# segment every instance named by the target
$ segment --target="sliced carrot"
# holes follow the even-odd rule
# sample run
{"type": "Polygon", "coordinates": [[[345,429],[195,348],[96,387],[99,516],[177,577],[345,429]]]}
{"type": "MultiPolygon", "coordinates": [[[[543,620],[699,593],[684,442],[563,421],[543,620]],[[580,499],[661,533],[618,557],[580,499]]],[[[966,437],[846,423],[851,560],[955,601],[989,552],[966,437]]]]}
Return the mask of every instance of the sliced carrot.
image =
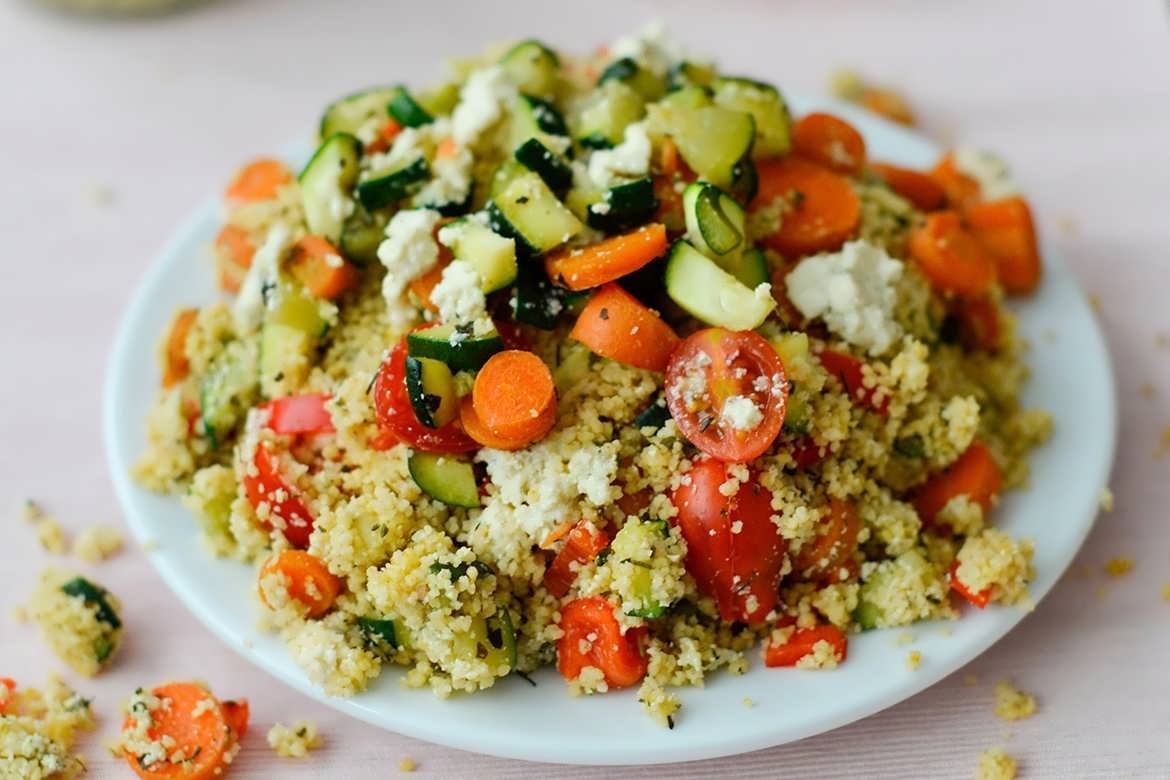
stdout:
{"type": "Polygon", "coordinates": [[[996,281],[996,265],[990,254],[976,238],[965,228],[959,215],[953,211],[941,211],[926,216],[923,222],[912,230],[908,243],[909,252],[919,268],[935,288],[965,297],[980,297],[987,294],[996,281]]]}
{"type": "MultiPolygon", "coordinates": [[[[128,749],[124,751],[125,759],[136,774],[145,780],[161,780],[165,778],[182,778],[186,780],[210,780],[221,775],[227,768],[236,737],[226,719],[222,706],[206,688],[195,682],[173,682],[154,688],[151,694],[163,701],[163,705],[149,712],[150,723],[145,737],[152,742],[166,741],[168,758],[143,765],[141,758],[128,749]],[[169,756],[182,755],[186,760],[172,764],[169,756]]],[[[134,730],[137,723],[136,713],[130,711],[123,722],[123,732],[134,730]]]]}
{"type": "Polygon", "coordinates": [[[242,167],[236,174],[225,191],[225,198],[231,203],[246,203],[270,199],[276,196],[281,188],[293,180],[293,175],[289,167],[279,160],[267,158],[260,158],[242,167]]]}
{"type": "Polygon", "coordinates": [[[779,199],[787,200],[790,206],[783,214],[779,230],[761,239],[766,245],[791,258],[816,252],[836,249],[857,232],[860,219],[860,200],[848,178],[811,162],[793,156],[757,162],[759,182],[758,192],[753,202],[753,208],[767,207],[779,199]]]}
{"type": "Polygon", "coordinates": [[[543,437],[551,428],[549,421],[549,409],[555,409],[556,401],[555,386],[551,372],[535,353],[523,350],[504,350],[493,355],[478,371],[473,387],[472,398],[476,415],[494,435],[510,441],[524,440],[531,442],[543,437]]]}
{"type": "Polygon", "coordinates": [[[815,651],[815,647],[819,642],[824,641],[830,644],[839,663],[846,661],[848,640],[845,634],[837,627],[830,625],[821,625],[814,627],[796,630],[784,644],[768,643],[765,650],[765,665],[769,667],[779,667],[796,666],[799,661],[815,651]]]}
{"type": "Polygon", "coordinates": [[[622,363],[657,372],[665,371],[670,356],[680,340],[671,327],[653,311],[645,306],[615,283],[609,283],[597,289],[586,304],[569,336],[584,344],[597,354],[622,363]]]}
{"type": "Polygon", "coordinates": [[[179,310],[172,323],[166,342],[164,368],[162,381],[163,387],[170,387],[186,378],[189,373],[190,367],[186,347],[187,338],[197,318],[198,310],[193,308],[179,310]]]}
{"type": "Polygon", "coordinates": [[[589,246],[563,250],[549,256],[545,262],[546,271],[554,283],[572,290],[585,290],[613,281],[641,268],[651,261],[665,253],[667,246],[667,233],[665,225],[653,222],[625,234],[611,237],[589,246]]]}
{"type": "Polygon", "coordinates": [[[1020,197],[1014,196],[998,200],[978,203],[969,207],[964,214],[969,230],[993,256],[998,272],[998,278],[1007,292],[1017,294],[1033,293],[1039,283],[1042,271],[1033,220],[1027,201],[1020,197]]]}
{"type": "Polygon", "coordinates": [[[394,140],[403,128],[392,118],[387,120],[379,129],[377,135],[370,143],[365,146],[365,153],[379,153],[387,151],[392,145],[394,140]]]}
{"type": "Polygon", "coordinates": [[[803,157],[838,172],[849,174],[857,174],[865,164],[866,148],[863,136],[848,122],[831,114],[818,112],[805,115],[793,125],[792,142],[794,151],[803,157]]]}
{"type": "Polygon", "coordinates": [[[222,702],[225,720],[238,740],[243,739],[247,731],[250,714],[250,708],[247,699],[231,700],[222,702]]]}
{"type": "Polygon", "coordinates": [[[956,299],[953,312],[959,324],[959,336],[964,345],[969,348],[994,353],[1000,349],[1000,317],[999,308],[990,297],[969,299],[956,299]]]}
{"type": "Polygon", "coordinates": [[[869,167],[878,174],[895,193],[908,200],[918,209],[924,211],[934,211],[942,208],[946,200],[946,194],[942,187],[936,180],[926,173],[885,163],[873,162],[869,167]]]}
{"type": "Polygon", "coordinates": [[[934,475],[920,488],[913,502],[923,523],[933,523],[942,509],[955,497],[964,496],[981,506],[985,512],[990,510],[993,500],[1000,492],[1003,482],[1002,471],[986,445],[976,440],[952,465],[945,470],[934,475]]]}
{"type": "Polygon", "coordinates": [[[943,156],[929,174],[942,188],[946,194],[947,201],[952,208],[962,209],[972,205],[981,198],[981,187],[978,181],[963,173],[956,163],[953,152],[949,152],[943,156]]]}
{"type": "Polygon", "coordinates": [[[577,567],[594,559],[611,542],[608,534],[594,526],[592,522],[581,520],[570,531],[563,547],[557,554],[546,571],[543,580],[546,589],[555,597],[562,598],[568,593],[577,575],[577,567]]]}
{"type": "Polygon", "coordinates": [[[291,254],[290,269],[292,275],[304,285],[311,295],[321,299],[334,300],[360,283],[360,273],[355,266],[343,258],[339,250],[324,238],[316,235],[306,235],[293,246],[291,254]]]}
{"type": "Polygon", "coordinates": [[[215,240],[215,257],[219,289],[232,294],[238,293],[251,262],[256,248],[245,230],[237,226],[228,224],[224,226],[215,240]]]}
{"type": "MultiPolygon", "coordinates": [[[[260,582],[275,574],[284,575],[289,596],[306,608],[308,617],[318,617],[330,609],[342,587],[342,581],[330,572],[323,562],[304,550],[285,549],[269,557],[262,566],[259,573],[260,582]]],[[[271,607],[265,596],[265,589],[262,583],[259,592],[262,600],[271,607]]]]}
{"type": "MultiPolygon", "coordinates": [[[[530,442],[527,438],[509,439],[496,435],[484,424],[475,411],[472,395],[463,397],[460,407],[460,425],[466,434],[484,447],[500,450],[511,451],[522,449],[527,446],[530,442]]],[[[541,425],[548,425],[549,429],[555,424],[556,417],[554,404],[541,420],[541,425]]]]}

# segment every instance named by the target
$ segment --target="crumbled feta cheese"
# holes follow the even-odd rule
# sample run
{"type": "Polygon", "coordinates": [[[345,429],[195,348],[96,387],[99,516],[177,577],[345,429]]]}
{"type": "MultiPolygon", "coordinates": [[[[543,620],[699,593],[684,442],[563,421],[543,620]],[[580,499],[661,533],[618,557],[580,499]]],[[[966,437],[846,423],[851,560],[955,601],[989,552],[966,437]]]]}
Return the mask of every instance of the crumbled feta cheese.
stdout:
{"type": "Polygon", "coordinates": [[[721,411],[721,419],[735,429],[742,431],[754,430],[764,420],[761,411],[750,398],[738,395],[732,395],[726,399],[721,411]]]}
{"type": "Polygon", "coordinates": [[[471,190],[472,180],[473,154],[462,146],[454,155],[436,158],[431,165],[432,177],[415,196],[413,202],[420,206],[439,206],[464,203],[471,190]]]}
{"type": "Polygon", "coordinates": [[[903,333],[893,314],[897,298],[895,284],[902,272],[902,262],[890,257],[883,249],[863,241],[855,241],[846,244],[839,252],[818,255],[804,259],[786,277],[787,294],[793,304],[808,318],[821,317],[831,331],[852,344],[866,349],[873,355],[883,354],[903,333]]]}
{"type": "Polygon", "coordinates": [[[233,314],[236,330],[242,335],[255,331],[261,324],[265,307],[264,287],[277,281],[280,262],[292,243],[293,235],[288,225],[278,220],[272,224],[267,233],[264,242],[256,251],[233,306],[233,314]]]}
{"type": "Polygon", "coordinates": [[[1019,187],[1012,177],[1009,168],[1003,160],[993,153],[967,145],[960,145],[953,153],[955,164],[959,171],[975,180],[979,183],[983,200],[995,200],[1019,194],[1019,187]]]}
{"type": "Polygon", "coordinates": [[[431,292],[431,301],[439,310],[440,319],[445,323],[454,324],[461,324],[474,322],[484,317],[486,312],[486,303],[479,274],[468,261],[457,259],[444,268],[441,280],[431,292]]]}
{"type": "Polygon", "coordinates": [[[615,60],[627,57],[632,59],[643,67],[659,76],[665,75],[674,64],[685,58],[685,54],[681,46],[669,36],[662,21],[656,20],[649,23],[638,35],[622,37],[613,42],[610,47],[611,56],[615,60]]]}
{"type": "Polygon", "coordinates": [[[452,113],[452,130],[455,141],[462,146],[474,143],[482,132],[497,122],[518,93],[502,68],[497,65],[471,72],[460,92],[460,101],[452,113]]]}
{"type": "Polygon", "coordinates": [[[651,146],[645,123],[638,122],[629,125],[625,130],[622,143],[611,149],[595,150],[589,158],[588,173],[591,179],[600,186],[608,186],[618,179],[645,176],[649,170],[651,146]]]}
{"type": "Polygon", "coordinates": [[[386,227],[386,238],[379,246],[377,254],[387,271],[383,281],[382,291],[392,325],[399,330],[405,330],[417,316],[415,309],[406,302],[403,294],[409,282],[430,270],[438,262],[439,248],[433,237],[433,231],[441,215],[436,211],[426,209],[413,209],[397,212],[386,227]]]}

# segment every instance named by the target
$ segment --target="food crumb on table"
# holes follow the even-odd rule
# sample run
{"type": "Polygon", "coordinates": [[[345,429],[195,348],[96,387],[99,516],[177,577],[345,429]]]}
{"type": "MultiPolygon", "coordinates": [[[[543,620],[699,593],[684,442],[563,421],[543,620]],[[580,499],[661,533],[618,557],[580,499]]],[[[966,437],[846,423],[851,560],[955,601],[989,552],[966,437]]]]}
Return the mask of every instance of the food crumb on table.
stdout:
{"type": "Polygon", "coordinates": [[[27,605],[28,614],[40,625],[47,644],[63,661],[80,675],[94,676],[111,662],[121,643],[122,627],[119,615],[121,604],[115,596],[85,577],[58,569],[47,569],[41,574],[39,582],[27,605]]]}
{"type": "Polygon", "coordinates": [[[1114,492],[1107,486],[1103,486],[1099,495],[1099,508],[1105,512],[1111,512],[1114,507],[1114,492]]]}
{"type": "Polygon", "coordinates": [[[25,522],[33,523],[41,519],[45,516],[44,510],[39,503],[32,499],[25,499],[21,504],[21,517],[25,522]]]}
{"type": "Polygon", "coordinates": [[[745,708],[753,708],[756,706],[756,702],[750,697],[745,697],[743,700],[743,704],[745,708]]]}
{"type": "Polygon", "coordinates": [[[1017,761],[1002,749],[997,747],[985,750],[980,756],[977,771],[975,775],[975,780],[1013,780],[1017,775],[1017,761]]]}
{"type": "Polygon", "coordinates": [[[79,534],[74,541],[72,548],[73,556],[90,563],[98,563],[111,557],[120,551],[123,545],[123,537],[118,530],[110,526],[98,524],[88,527],[79,534]]]}
{"type": "Polygon", "coordinates": [[[1121,556],[1110,558],[1105,564],[1104,569],[1105,573],[1111,577],[1118,578],[1128,575],[1134,569],[1134,562],[1132,558],[1121,556]]]}
{"type": "Polygon", "coordinates": [[[318,732],[316,723],[305,720],[297,720],[291,727],[277,722],[267,733],[267,742],[280,756],[290,758],[303,758],[323,744],[323,738],[318,732]]]}
{"type": "Polygon", "coordinates": [[[1157,457],[1163,457],[1169,453],[1170,453],[1170,424],[1167,424],[1163,430],[1160,439],[1159,445],[1157,451],[1157,457]]]}
{"type": "Polygon", "coordinates": [[[22,688],[13,680],[0,677],[0,777],[68,779],[83,775],[87,769],[84,758],[70,753],[76,732],[93,729],[95,721],[89,700],[81,696],[57,676],[51,675],[43,689],[22,688]]]}
{"type": "Polygon", "coordinates": [[[996,715],[1002,719],[1011,722],[1031,717],[1036,711],[1036,700],[1034,696],[1015,687],[1010,681],[1004,680],[995,685],[995,695],[996,699],[995,710],[996,715]]]}
{"type": "Polygon", "coordinates": [[[1162,585],[1161,594],[1164,601],[1170,602],[1170,582],[1167,582],[1162,585]]]}
{"type": "Polygon", "coordinates": [[[400,772],[410,773],[414,772],[418,767],[417,762],[411,758],[407,757],[400,760],[398,767],[400,772]]]}
{"type": "Polygon", "coordinates": [[[68,549],[68,541],[65,531],[58,521],[50,517],[45,517],[36,521],[34,528],[41,546],[48,552],[59,555],[65,554],[68,549]]]}
{"type": "Polygon", "coordinates": [[[906,667],[908,671],[914,671],[920,666],[922,659],[921,651],[915,650],[909,653],[906,660],[906,667]]]}
{"type": "Polygon", "coordinates": [[[915,636],[912,632],[904,631],[899,634],[896,639],[896,643],[901,646],[904,646],[913,643],[915,640],[915,636]]]}
{"type": "Polygon", "coordinates": [[[1146,399],[1153,399],[1156,395],[1156,388],[1151,382],[1144,382],[1139,388],[1139,394],[1146,399]]]}
{"type": "Polygon", "coordinates": [[[978,675],[972,673],[964,675],[963,680],[963,685],[970,687],[978,685],[979,681],[978,675]]]}

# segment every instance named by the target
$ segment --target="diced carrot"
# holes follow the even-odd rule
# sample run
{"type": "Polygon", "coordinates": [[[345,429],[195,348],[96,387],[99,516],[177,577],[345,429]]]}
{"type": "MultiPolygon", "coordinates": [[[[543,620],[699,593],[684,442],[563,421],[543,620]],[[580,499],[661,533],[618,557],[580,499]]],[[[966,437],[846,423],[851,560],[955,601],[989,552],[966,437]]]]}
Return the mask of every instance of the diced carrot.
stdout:
{"type": "Polygon", "coordinates": [[[797,629],[784,644],[767,643],[765,654],[765,665],[769,667],[783,667],[796,666],[801,659],[813,653],[817,644],[822,641],[829,643],[832,647],[838,663],[846,661],[848,640],[845,634],[834,625],[820,625],[811,628],[797,629]]]}
{"type": "Polygon", "coordinates": [[[958,321],[960,340],[970,349],[976,349],[994,353],[1000,349],[1000,317],[999,308],[990,297],[969,299],[956,299],[953,308],[953,312],[958,321]]]}
{"type": "Polygon", "coordinates": [[[563,250],[549,256],[545,262],[546,271],[554,283],[572,290],[582,290],[596,287],[620,278],[641,268],[651,261],[665,253],[667,246],[667,232],[664,224],[652,223],[640,227],[626,234],[611,237],[589,246],[563,250]]]}
{"type": "Polygon", "coordinates": [[[987,445],[977,440],[949,467],[943,471],[935,474],[920,488],[913,503],[923,523],[934,523],[939,513],[951,500],[959,496],[965,496],[982,507],[985,512],[990,510],[993,501],[1003,486],[1003,473],[987,445]]]}
{"type": "Polygon", "coordinates": [[[671,353],[679,343],[678,335],[655,312],[645,306],[615,283],[609,283],[597,289],[586,304],[569,336],[584,344],[597,354],[622,363],[657,372],[665,371],[671,353]]]}
{"type": "Polygon", "coordinates": [[[243,739],[248,729],[250,713],[250,708],[247,699],[223,701],[222,705],[226,722],[238,740],[243,739]]]}
{"type": "Polygon", "coordinates": [[[852,400],[865,406],[880,415],[888,414],[889,395],[878,396],[874,388],[866,386],[864,380],[864,362],[849,354],[829,349],[823,349],[817,357],[827,372],[841,383],[852,400]]]}
{"type": "Polygon", "coordinates": [[[672,177],[676,174],[680,172],[682,166],[681,157],[677,144],[669,137],[665,137],[660,148],[659,165],[662,174],[668,177],[672,177]]]}
{"type": "Polygon", "coordinates": [[[222,228],[215,241],[215,256],[219,286],[225,292],[233,294],[238,293],[247,271],[250,267],[256,249],[244,228],[229,224],[222,228]]]}
{"type": "Polygon", "coordinates": [[[435,155],[438,158],[449,158],[453,157],[458,153],[459,149],[458,145],[453,137],[444,137],[437,145],[435,155]]]}
{"type": "MultiPolygon", "coordinates": [[[[482,446],[493,449],[511,451],[522,449],[531,442],[526,438],[510,439],[498,436],[494,433],[484,424],[475,411],[472,395],[467,395],[462,400],[460,406],[460,425],[466,434],[482,446]]],[[[550,429],[555,422],[555,406],[552,406],[541,421],[541,425],[548,425],[550,429]]]]}
{"type": "Polygon", "coordinates": [[[778,199],[788,200],[789,208],[784,211],[778,231],[760,239],[763,243],[791,259],[808,254],[836,249],[857,232],[860,219],[860,199],[847,178],[812,162],[792,156],[757,162],[759,186],[752,208],[768,207],[778,199]]]}
{"type": "MultiPolygon", "coordinates": [[[[163,780],[167,778],[182,778],[186,780],[211,780],[221,775],[228,767],[231,753],[237,739],[226,719],[222,706],[206,688],[195,682],[173,682],[154,688],[151,693],[165,704],[149,712],[150,723],[145,737],[154,743],[166,740],[168,757],[178,754],[187,759],[180,763],[173,763],[169,760],[156,761],[144,766],[141,758],[127,748],[123,755],[133,771],[143,780],[163,780]]],[[[123,732],[134,730],[137,723],[135,712],[129,712],[123,723],[123,732]]]]}
{"type": "Polygon", "coordinates": [[[491,356],[476,374],[472,395],[475,413],[493,434],[506,440],[531,442],[543,437],[551,428],[549,421],[549,409],[555,409],[556,401],[555,386],[551,372],[536,354],[522,350],[504,350],[491,356]]]}
{"type": "Polygon", "coordinates": [[[190,369],[186,346],[187,339],[196,320],[198,313],[198,309],[190,308],[178,311],[173,321],[166,341],[165,358],[162,382],[164,387],[170,387],[186,378],[189,373],[190,369]]]}
{"type": "Polygon", "coordinates": [[[980,609],[984,609],[989,604],[991,596],[991,588],[989,587],[981,591],[976,592],[969,589],[962,583],[957,574],[960,563],[957,559],[952,562],[948,572],[951,588],[957,593],[974,606],[980,609]]]}
{"type": "Polygon", "coordinates": [[[964,214],[969,230],[991,254],[997,268],[999,280],[1007,292],[1015,294],[1028,294],[1033,292],[1039,283],[1042,271],[1033,220],[1027,201],[1020,197],[1014,196],[998,200],[978,203],[969,207],[964,214]]]}
{"type": "Polygon", "coordinates": [[[872,162],[870,166],[887,184],[895,193],[908,200],[918,209],[924,211],[934,211],[942,208],[946,200],[946,194],[942,187],[936,180],[926,173],[886,163],[872,162]]]}
{"type": "Polygon", "coordinates": [[[648,659],[642,646],[646,628],[630,628],[623,632],[614,614],[614,606],[601,596],[574,599],[562,607],[559,625],[562,633],[557,645],[558,669],[567,680],[577,679],[586,665],[601,670],[610,689],[632,686],[644,677],[648,667],[648,659]]]}
{"type": "Polygon", "coordinates": [[[225,198],[232,203],[242,204],[274,198],[281,188],[293,180],[293,175],[289,167],[279,160],[267,158],[260,158],[246,165],[238,171],[226,189],[225,198]]]}
{"type": "Polygon", "coordinates": [[[554,597],[561,598],[566,595],[576,578],[578,567],[594,559],[600,551],[609,545],[610,537],[587,520],[581,520],[569,532],[564,545],[554,558],[545,573],[543,581],[546,588],[554,597]]]}
{"type": "Polygon", "coordinates": [[[793,149],[798,155],[835,171],[852,175],[858,173],[865,164],[866,148],[863,136],[848,122],[831,114],[816,112],[804,116],[794,124],[792,132],[793,149]]]}
{"type": "Polygon", "coordinates": [[[5,677],[0,677],[0,715],[8,713],[13,700],[12,694],[17,689],[17,684],[14,679],[5,677]]]}
{"type": "Polygon", "coordinates": [[[385,451],[390,449],[398,444],[399,440],[393,432],[379,428],[375,434],[371,436],[368,442],[369,446],[376,451],[385,451]]]}
{"type": "Polygon", "coordinates": [[[437,314],[438,308],[431,300],[431,294],[442,278],[443,271],[448,263],[440,263],[423,274],[411,280],[408,284],[408,288],[421,306],[437,314]]]}
{"type": "Polygon", "coordinates": [[[394,140],[403,128],[394,119],[390,118],[380,127],[377,135],[370,143],[365,146],[365,153],[379,153],[387,151],[392,145],[394,140]]]}
{"type": "Polygon", "coordinates": [[[936,289],[967,297],[980,297],[987,294],[996,281],[996,265],[990,254],[976,238],[965,228],[959,215],[953,211],[941,211],[927,215],[911,232],[908,245],[909,253],[923,273],[936,289]]]}
{"type": "Polygon", "coordinates": [[[948,204],[953,208],[963,209],[977,202],[981,196],[981,187],[978,181],[963,173],[957,166],[953,152],[949,152],[943,156],[929,174],[944,190],[948,204]]]}
{"type": "Polygon", "coordinates": [[[290,266],[291,274],[304,285],[311,295],[322,299],[333,300],[360,284],[360,272],[353,265],[343,258],[339,250],[324,238],[316,235],[305,235],[292,247],[290,266]]]}
{"type": "Polygon", "coordinates": [[[311,618],[321,616],[331,608],[343,585],[342,581],[328,570],[322,561],[304,550],[285,549],[269,557],[261,567],[258,578],[261,584],[259,591],[262,602],[271,607],[265,595],[265,580],[274,575],[283,575],[289,597],[301,604],[306,610],[306,615],[311,618]]]}
{"type": "Polygon", "coordinates": [[[866,87],[860,98],[860,103],[869,110],[892,121],[908,126],[913,126],[915,122],[915,117],[907,102],[900,93],[890,89],[871,87],[866,87]]]}

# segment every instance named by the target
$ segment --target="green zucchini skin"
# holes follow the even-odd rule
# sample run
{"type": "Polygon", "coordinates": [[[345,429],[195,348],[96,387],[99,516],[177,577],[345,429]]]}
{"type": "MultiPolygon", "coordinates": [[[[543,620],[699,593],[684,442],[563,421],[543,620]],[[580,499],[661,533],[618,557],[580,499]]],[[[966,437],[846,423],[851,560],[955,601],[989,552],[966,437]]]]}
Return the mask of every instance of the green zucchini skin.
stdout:
{"type": "Polygon", "coordinates": [[[410,94],[404,86],[397,86],[393,90],[387,106],[388,113],[396,122],[404,127],[417,128],[435,121],[433,116],[422,107],[410,94]]]}
{"type": "Polygon", "coordinates": [[[362,207],[370,211],[378,210],[402,200],[425,182],[430,176],[430,168],[425,158],[420,157],[400,168],[373,175],[369,178],[357,184],[357,195],[362,207]]]}
{"type": "Polygon", "coordinates": [[[478,485],[472,464],[449,455],[444,455],[415,451],[408,458],[408,469],[415,482],[424,493],[450,506],[473,508],[481,506],[478,485]]]}

